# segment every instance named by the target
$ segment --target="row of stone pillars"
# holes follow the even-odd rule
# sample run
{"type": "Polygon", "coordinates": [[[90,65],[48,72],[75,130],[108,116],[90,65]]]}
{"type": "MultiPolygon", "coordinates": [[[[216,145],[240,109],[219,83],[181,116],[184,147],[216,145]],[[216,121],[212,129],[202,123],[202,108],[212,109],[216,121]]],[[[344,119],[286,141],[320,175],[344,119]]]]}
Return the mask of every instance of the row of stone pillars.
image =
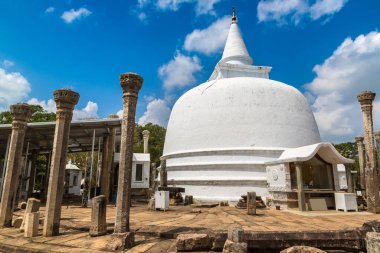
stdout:
{"type": "MultiPolygon", "coordinates": [[[[376,94],[372,92],[368,91],[364,91],[357,96],[359,103],[360,103],[363,117],[363,123],[364,137],[357,137],[356,142],[358,146],[359,157],[360,173],[361,173],[360,182],[362,189],[365,189],[365,193],[367,202],[367,207],[368,211],[375,213],[379,213],[380,211],[379,181],[376,167],[374,142],[373,121],[372,113],[373,107],[373,102],[375,98],[376,94]],[[365,144],[365,151],[363,151],[363,139],[365,144]]],[[[377,148],[379,154],[380,140],[380,131],[375,134],[376,138],[377,148]]],[[[380,166],[380,159],[379,164],[380,166]]]]}
{"type": "MultiPolygon", "coordinates": [[[[57,106],[56,123],[50,171],[45,216],[43,231],[43,236],[53,236],[58,234],[60,222],[62,201],[64,190],[64,177],[66,162],[66,158],[70,128],[74,108],[79,99],[79,94],[71,90],[65,89],[54,91],[54,99],[57,106]]],[[[123,117],[122,121],[119,174],[115,226],[114,233],[122,233],[130,231],[129,220],[131,197],[131,181],[132,169],[133,141],[135,122],[135,115],[138,93],[141,88],[144,79],[135,73],[127,73],[120,76],[120,82],[123,92],[123,117]]],[[[30,105],[25,104],[17,104],[10,107],[13,118],[12,127],[12,132],[10,142],[0,208],[0,227],[7,227],[11,226],[13,213],[13,205],[18,184],[22,159],[22,153],[27,125],[32,113],[30,105]]],[[[107,151],[103,153],[105,163],[111,163],[114,149],[115,133],[113,132],[106,141],[107,151]]],[[[109,170],[103,169],[101,178],[105,180],[105,184],[109,183],[109,170]]],[[[103,193],[107,196],[109,187],[103,186],[103,193]]],[[[107,164],[104,168],[111,168],[107,164]]]]}

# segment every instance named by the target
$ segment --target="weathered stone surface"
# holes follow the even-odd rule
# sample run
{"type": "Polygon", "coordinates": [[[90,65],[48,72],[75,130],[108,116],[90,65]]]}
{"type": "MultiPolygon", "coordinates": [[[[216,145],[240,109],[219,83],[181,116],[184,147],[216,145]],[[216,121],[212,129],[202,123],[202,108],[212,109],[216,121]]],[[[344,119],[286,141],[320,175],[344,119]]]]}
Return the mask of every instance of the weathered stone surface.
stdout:
{"type": "Polygon", "coordinates": [[[227,241],[228,235],[227,233],[216,233],[213,239],[213,242],[211,250],[216,251],[222,251],[225,243],[227,241]]]}
{"type": "Polygon", "coordinates": [[[64,189],[64,184],[66,161],[66,156],[69,138],[70,128],[74,108],[79,99],[79,94],[69,89],[62,89],[54,91],[54,100],[57,106],[55,131],[53,145],[52,155],[46,204],[45,219],[43,230],[43,235],[47,237],[57,235],[59,234],[59,230],[61,214],[61,208],[64,189]]]}
{"type": "Polygon", "coordinates": [[[27,203],[26,202],[22,202],[20,205],[20,209],[26,209],[27,203]]]}
{"type": "Polygon", "coordinates": [[[281,251],[280,253],[326,253],[326,252],[317,248],[305,246],[294,246],[287,249],[281,251]]]}
{"type": "Polygon", "coordinates": [[[150,132],[147,130],[145,130],[141,133],[143,134],[143,138],[144,146],[143,144],[144,150],[143,148],[143,153],[149,153],[149,140],[150,132]]]}
{"type": "Polygon", "coordinates": [[[92,206],[91,223],[90,230],[89,232],[90,236],[99,236],[104,235],[107,233],[106,214],[106,197],[103,195],[101,195],[96,197],[92,198],[92,206]]]}
{"type": "Polygon", "coordinates": [[[380,213],[380,206],[379,185],[376,167],[375,156],[374,144],[373,121],[372,113],[373,107],[373,102],[375,98],[376,94],[372,92],[368,91],[364,91],[357,96],[359,102],[361,106],[363,121],[364,140],[365,146],[365,151],[367,160],[365,170],[365,180],[367,203],[367,207],[368,211],[375,213],[380,213]]]}
{"type": "Polygon", "coordinates": [[[247,195],[247,214],[250,215],[255,215],[256,213],[256,192],[248,192],[247,195]]]}
{"type": "Polygon", "coordinates": [[[176,245],[177,251],[181,252],[186,251],[191,251],[210,250],[212,247],[212,239],[206,234],[179,234],[177,238],[176,245]]]}
{"type": "Polygon", "coordinates": [[[365,161],[364,150],[364,146],[363,142],[364,138],[360,136],[355,137],[355,139],[357,146],[358,150],[359,168],[360,179],[359,179],[361,191],[365,189],[365,176],[364,165],[365,161]]]}
{"type": "Polygon", "coordinates": [[[134,232],[127,232],[125,233],[113,233],[110,240],[107,243],[106,248],[109,250],[117,251],[124,250],[131,248],[134,246],[135,239],[135,235],[134,232]]]}
{"type": "Polygon", "coordinates": [[[14,105],[13,104],[10,108],[12,116],[12,130],[10,142],[9,147],[9,152],[6,165],[7,163],[5,174],[3,181],[3,186],[1,199],[0,206],[0,227],[10,227],[12,224],[13,211],[13,207],[14,197],[17,191],[19,184],[19,176],[21,175],[22,161],[22,155],[24,143],[26,128],[27,130],[27,122],[29,121],[32,111],[31,107],[28,104],[22,103],[14,105]]]}
{"type": "Polygon", "coordinates": [[[33,213],[27,213],[25,216],[25,228],[24,237],[34,237],[38,235],[39,217],[39,212],[35,212],[33,213]]]}
{"type": "Polygon", "coordinates": [[[155,210],[155,198],[151,198],[148,203],[148,210],[155,210]]]}
{"type": "Polygon", "coordinates": [[[132,169],[133,148],[134,140],[135,116],[137,100],[138,94],[142,86],[143,78],[135,73],[128,73],[120,75],[120,84],[123,90],[123,111],[121,133],[120,156],[119,167],[118,184],[116,206],[116,212],[115,225],[114,229],[115,233],[124,233],[130,231],[130,215],[131,193],[132,169]]]}
{"type": "Polygon", "coordinates": [[[241,242],[240,243],[234,242],[230,240],[227,240],[224,245],[223,249],[223,253],[246,253],[247,251],[247,243],[241,242]]]}
{"type": "Polygon", "coordinates": [[[191,210],[191,213],[201,213],[202,212],[200,208],[195,208],[191,210]]]}
{"type": "Polygon", "coordinates": [[[189,205],[193,204],[193,196],[191,195],[186,195],[185,198],[184,203],[185,205],[189,205]]]}
{"type": "Polygon", "coordinates": [[[234,227],[232,227],[228,229],[228,240],[232,241],[237,243],[244,242],[244,230],[240,228],[234,227]]]}
{"type": "Polygon", "coordinates": [[[18,217],[12,221],[12,226],[16,228],[20,228],[22,224],[24,219],[22,218],[24,217],[18,217]]]}
{"type": "Polygon", "coordinates": [[[380,233],[374,232],[368,232],[366,235],[366,243],[367,253],[380,253],[380,233]]]}

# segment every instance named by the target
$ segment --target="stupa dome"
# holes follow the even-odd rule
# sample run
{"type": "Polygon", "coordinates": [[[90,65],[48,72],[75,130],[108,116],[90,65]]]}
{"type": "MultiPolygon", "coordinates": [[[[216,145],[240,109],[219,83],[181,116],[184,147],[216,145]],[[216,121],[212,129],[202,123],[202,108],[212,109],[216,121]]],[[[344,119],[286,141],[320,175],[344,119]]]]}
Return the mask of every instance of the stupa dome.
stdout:
{"type": "Polygon", "coordinates": [[[236,77],[213,80],[202,84],[185,93],[176,103],[172,110],[167,130],[163,155],[201,149],[242,148],[262,147],[291,148],[309,145],[320,142],[320,135],[310,105],[304,96],[296,89],[283,83],[267,79],[254,77],[236,77]]]}
{"type": "Polygon", "coordinates": [[[254,190],[258,196],[268,196],[266,168],[264,163],[277,160],[285,150],[315,144],[321,142],[318,128],[313,113],[307,100],[296,88],[280,82],[268,79],[271,67],[253,65],[253,60],[250,56],[244,42],[234,13],[222,58],[217,64],[208,81],[188,91],[178,99],[173,108],[169,120],[165,140],[163,158],[166,162],[168,184],[185,188],[185,194],[192,195],[196,200],[205,201],[226,200],[237,201],[241,195],[254,190]]]}

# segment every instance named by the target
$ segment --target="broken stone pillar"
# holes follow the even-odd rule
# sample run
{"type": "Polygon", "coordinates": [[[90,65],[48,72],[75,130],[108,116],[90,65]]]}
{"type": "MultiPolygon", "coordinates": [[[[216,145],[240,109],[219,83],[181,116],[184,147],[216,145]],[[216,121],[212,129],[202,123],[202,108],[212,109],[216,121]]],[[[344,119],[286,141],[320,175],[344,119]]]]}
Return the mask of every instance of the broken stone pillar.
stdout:
{"type": "Polygon", "coordinates": [[[18,187],[19,181],[19,175],[23,166],[22,161],[22,154],[25,135],[27,124],[31,116],[32,111],[30,106],[24,103],[21,103],[10,106],[10,111],[12,115],[12,130],[9,151],[8,157],[7,161],[6,172],[4,179],[2,194],[0,205],[0,227],[9,227],[12,225],[13,207],[14,198],[18,187]]]}
{"type": "Polygon", "coordinates": [[[377,151],[378,159],[378,167],[380,167],[380,131],[379,131],[375,132],[376,147],[377,151]]]}
{"type": "Polygon", "coordinates": [[[167,187],[168,183],[167,185],[167,176],[166,163],[166,159],[161,159],[160,170],[160,187],[167,187]]]}
{"type": "Polygon", "coordinates": [[[150,132],[147,130],[145,130],[141,133],[143,134],[144,150],[143,152],[145,153],[149,153],[149,140],[150,132]]]}
{"type": "Polygon", "coordinates": [[[114,232],[117,233],[124,233],[130,231],[130,214],[131,192],[132,163],[135,120],[136,105],[138,97],[138,93],[142,86],[143,78],[134,73],[127,73],[120,76],[120,84],[123,90],[123,110],[121,134],[120,159],[119,166],[118,188],[116,206],[116,214],[114,232]]]}
{"type": "Polygon", "coordinates": [[[179,234],[176,239],[176,246],[177,252],[198,251],[207,251],[211,249],[212,247],[212,238],[208,237],[210,236],[206,234],[179,234]]]}
{"type": "Polygon", "coordinates": [[[228,229],[228,238],[225,243],[223,249],[223,253],[246,253],[247,251],[247,244],[245,241],[244,235],[244,231],[240,228],[233,227],[228,229]]]}
{"type": "Polygon", "coordinates": [[[92,205],[91,224],[89,232],[90,236],[99,236],[104,235],[107,233],[106,214],[106,198],[104,195],[100,195],[91,199],[92,205]]]}
{"type": "Polygon", "coordinates": [[[366,235],[366,243],[367,253],[380,253],[380,233],[374,232],[368,232],[366,235]]]}
{"type": "Polygon", "coordinates": [[[297,186],[298,202],[298,206],[300,211],[306,211],[305,195],[304,190],[303,177],[302,168],[302,164],[300,163],[295,163],[296,169],[297,186]]]}
{"type": "Polygon", "coordinates": [[[380,212],[380,200],[378,182],[378,178],[375,161],[375,154],[373,138],[373,121],[372,114],[373,106],[372,104],[375,98],[376,94],[372,92],[368,91],[364,91],[357,96],[359,103],[360,101],[363,117],[363,124],[365,147],[365,152],[367,160],[365,170],[366,189],[367,201],[367,207],[368,211],[375,213],[380,212]]]}
{"type": "Polygon", "coordinates": [[[36,163],[38,155],[38,151],[37,150],[33,150],[32,152],[31,159],[31,166],[30,173],[28,181],[28,189],[27,198],[30,198],[33,192],[35,183],[36,169],[36,163]]]}
{"type": "Polygon", "coordinates": [[[361,190],[365,190],[365,169],[364,171],[365,166],[364,147],[363,142],[364,138],[360,136],[358,136],[354,138],[357,145],[358,151],[359,164],[360,182],[360,186],[361,190]]]}
{"type": "Polygon", "coordinates": [[[347,184],[347,189],[348,193],[354,193],[354,183],[352,174],[351,170],[352,172],[352,165],[350,164],[346,164],[345,167],[346,176],[347,184]]]}
{"type": "Polygon", "coordinates": [[[23,232],[25,228],[26,215],[29,213],[34,213],[39,211],[40,205],[40,200],[33,198],[29,198],[27,201],[27,203],[23,219],[22,223],[20,227],[20,231],[23,232]]]}
{"type": "Polygon", "coordinates": [[[256,213],[256,192],[247,192],[247,211],[248,215],[255,215],[256,213]]]}
{"type": "Polygon", "coordinates": [[[54,91],[54,98],[57,107],[56,118],[56,123],[51,164],[48,189],[48,193],[46,203],[46,207],[43,231],[43,235],[47,237],[57,235],[59,234],[59,229],[61,213],[61,208],[64,189],[65,170],[66,164],[66,157],[69,138],[70,126],[73,114],[73,110],[79,99],[79,94],[69,89],[62,89],[54,91]]]}
{"type": "Polygon", "coordinates": [[[31,213],[27,213],[25,216],[25,224],[24,237],[28,237],[28,238],[32,237],[36,237],[38,235],[39,219],[39,212],[35,212],[31,213]]]}
{"type": "Polygon", "coordinates": [[[88,206],[88,202],[89,184],[89,172],[91,168],[91,155],[88,153],[86,157],[86,164],[84,178],[84,182],[82,196],[82,203],[81,207],[86,207],[88,206]]]}

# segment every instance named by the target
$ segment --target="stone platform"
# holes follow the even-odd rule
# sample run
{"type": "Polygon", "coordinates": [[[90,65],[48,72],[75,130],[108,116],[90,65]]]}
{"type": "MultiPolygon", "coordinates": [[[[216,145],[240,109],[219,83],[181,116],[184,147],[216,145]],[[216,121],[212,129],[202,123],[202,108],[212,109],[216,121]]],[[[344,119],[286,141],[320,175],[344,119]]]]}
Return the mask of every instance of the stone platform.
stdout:
{"type": "MultiPolygon", "coordinates": [[[[333,211],[323,212],[310,212],[306,215],[301,215],[296,212],[264,209],[257,210],[257,215],[252,216],[246,215],[246,210],[237,209],[233,206],[195,209],[189,206],[173,206],[167,212],[155,211],[148,211],[146,205],[134,205],[131,210],[131,219],[132,229],[136,231],[137,246],[127,252],[135,253],[140,252],[175,252],[174,238],[181,233],[226,232],[229,226],[233,225],[243,228],[246,233],[287,231],[292,232],[338,230],[359,228],[366,222],[374,220],[380,220],[380,215],[363,212],[357,213],[346,213],[333,211]]],[[[62,207],[62,215],[60,235],[53,237],[42,237],[42,226],[40,225],[39,236],[27,239],[14,228],[0,229],[0,252],[23,252],[104,252],[106,243],[112,232],[115,219],[115,206],[107,206],[107,220],[108,236],[90,237],[88,233],[91,219],[91,209],[77,206],[62,207]]],[[[14,216],[21,216],[24,211],[17,211],[14,216]]],[[[40,207],[41,215],[44,216],[44,207],[40,207]]]]}

